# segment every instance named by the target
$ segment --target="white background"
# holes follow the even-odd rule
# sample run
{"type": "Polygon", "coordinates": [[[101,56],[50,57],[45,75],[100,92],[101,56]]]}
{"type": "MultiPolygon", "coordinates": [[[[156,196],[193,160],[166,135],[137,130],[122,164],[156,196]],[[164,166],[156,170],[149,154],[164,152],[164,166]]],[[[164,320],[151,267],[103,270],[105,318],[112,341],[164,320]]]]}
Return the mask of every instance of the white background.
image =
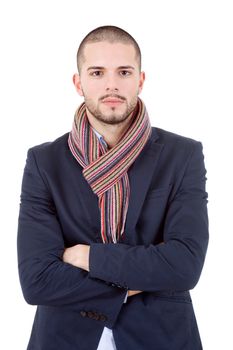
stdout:
{"type": "Polygon", "coordinates": [[[233,94],[233,18],[232,1],[182,0],[141,1],[100,1],[94,2],[67,0],[13,1],[7,0],[0,3],[0,64],[1,172],[1,243],[0,266],[1,294],[0,303],[1,330],[0,347],[5,350],[10,349],[25,350],[30,334],[35,308],[24,301],[18,279],[16,245],[17,225],[22,175],[28,148],[40,143],[52,140],[71,130],[74,112],[82,100],[76,93],[72,84],[72,76],[76,69],[76,51],[81,40],[90,31],[98,26],[108,24],[120,26],[134,36],[142,50],[143,69],[146,73],[146,80],[141,97],[145,101],[153,125],[202,141],[204,150],[208,181],[210,230],[210,242],[205,265],[200,281],[192,293],[193,301],[200,332],[205,350],[233,349],[232,332],[232,276],[233,236],[232,219],[233,215],[232,200],[232,129],[230,125],[233,114],[232,98],[233,94]]]}

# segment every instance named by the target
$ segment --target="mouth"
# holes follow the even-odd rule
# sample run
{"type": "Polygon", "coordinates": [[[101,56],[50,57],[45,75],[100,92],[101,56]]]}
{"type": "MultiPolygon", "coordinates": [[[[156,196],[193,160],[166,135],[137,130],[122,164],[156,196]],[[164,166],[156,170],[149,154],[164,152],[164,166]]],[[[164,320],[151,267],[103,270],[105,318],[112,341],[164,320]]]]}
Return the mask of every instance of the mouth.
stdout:
{"type": "Polygon", "coordinates": [[[107,98],[102,101],[105,105],[111,105],[115,106],[123,103],[124,101],[122,99],[114,98],[107,98]]]}

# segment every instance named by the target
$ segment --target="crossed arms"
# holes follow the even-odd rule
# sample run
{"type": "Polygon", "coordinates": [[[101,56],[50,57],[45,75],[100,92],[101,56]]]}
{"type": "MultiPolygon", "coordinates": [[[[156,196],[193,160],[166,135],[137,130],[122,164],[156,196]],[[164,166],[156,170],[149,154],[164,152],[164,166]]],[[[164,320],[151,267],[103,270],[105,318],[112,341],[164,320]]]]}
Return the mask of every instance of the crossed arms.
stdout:
{"type": "Polygon", "coordinates": [[[84,304],[93,309],[100,310],[109,316],[105,326],[111,327],[120,311],[127,291],[129,296],[140,291],[151,292],[162,290],[189,290],[195,286],[199,278],[204,262],[208,241],[207,196],[205,190],[205,171],[201,144],[196,142],[193,146],[178,193],[173,199],[167,211],[163,230],[164,244],[131,246],[127,244],[111,244],[93,243],[89,246],[79,245],[67,249],[64,243],[63,234],[49,190],[41,176],[38,166],[38,153],[36,158],[36,150],[29,149],[23,177],[18,228],[18,259],[20,280],[24,296],[28,303],[37,305],[64,306],[80,309],[84,304]]]}
{"type": "MultiPolygon", "coordinates": [[[[90,246],[88,245],[78,244],[74,246],[69,248],[66,248],[63,255],[63,261],[77,267],[85,270],[89,272],[89,260],[90,246]]],[[[142,291],[127,290],[127,295],[128,297],[141,293],[142,291]]]]}

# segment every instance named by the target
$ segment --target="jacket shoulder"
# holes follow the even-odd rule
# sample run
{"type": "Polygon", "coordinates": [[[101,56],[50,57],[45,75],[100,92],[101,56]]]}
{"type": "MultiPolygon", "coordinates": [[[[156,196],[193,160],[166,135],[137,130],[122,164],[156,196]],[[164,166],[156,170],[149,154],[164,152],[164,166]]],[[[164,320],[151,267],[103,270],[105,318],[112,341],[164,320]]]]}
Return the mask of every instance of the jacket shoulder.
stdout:
{"type": "Polygon", "coordinates": [[[158,143],[163,144],[166,150],[169,151],[174,154],[174,152],[183,153],[187,154],[198,148],[202,149],[202,143],[199,141],[192,138],[188,137],[175,133],[160,128],[154,127],[152,127],[153,133],[155,135],[155,139],[158,143]]]}
{"type": "Polygon", "coordinates": [[[49,153],[53,153],[59,151],[66,145],[68,140],[69,132],[66,133],[52,141],[49,141],[30,147],[28,151],[32,151],[33,153],[37,155],[41,155],[45,154],[48,155],[49,153]]]}
{"type": "Polygon", "coordinates": [[[188,144],[193,145],[197,143],[199,143],[201,142],[192,138],[175,133],[169,131],[156,127],[152,127],[153,133],[158,137],[159,141],[160,142],[166,144],[170,143],[173,144],[179,143],[184,144],[188,144]]]}

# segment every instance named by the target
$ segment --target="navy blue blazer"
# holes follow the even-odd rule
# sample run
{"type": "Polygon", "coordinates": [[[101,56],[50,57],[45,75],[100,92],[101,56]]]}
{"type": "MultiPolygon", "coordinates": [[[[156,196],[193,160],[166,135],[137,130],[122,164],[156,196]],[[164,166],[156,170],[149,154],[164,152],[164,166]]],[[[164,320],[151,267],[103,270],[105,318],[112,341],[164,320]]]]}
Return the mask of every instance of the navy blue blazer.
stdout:
{"type": "Polygon", "coordinates": [[[189,290],[197,284],[202,270],[208,243],[207,194],[205,190],[206,174],[201,143],[157,128],[152,127],[152,134],[141,153],[128,171],[131,192],[124,235],[118,244],[102,244],[100,232],[100,215],[97,196],[93,192],[82,174],[82,168],[69,150],[67,142],[68,132],[52,142],[45,143],[29,148],[23,176],[17,238],[19,276],[24,298],[29,304],[38,305],[27,350],[96,350],[104,327],[111,327],[118,350],[198,350],[202,347],[189,290]],[[90,273],[62,261],[64,248],[79,244],[90,244],[90,273]],[[127,290],[142,290],[144,292],[128,298],[127,303],[123,304],[127,290]]]}

